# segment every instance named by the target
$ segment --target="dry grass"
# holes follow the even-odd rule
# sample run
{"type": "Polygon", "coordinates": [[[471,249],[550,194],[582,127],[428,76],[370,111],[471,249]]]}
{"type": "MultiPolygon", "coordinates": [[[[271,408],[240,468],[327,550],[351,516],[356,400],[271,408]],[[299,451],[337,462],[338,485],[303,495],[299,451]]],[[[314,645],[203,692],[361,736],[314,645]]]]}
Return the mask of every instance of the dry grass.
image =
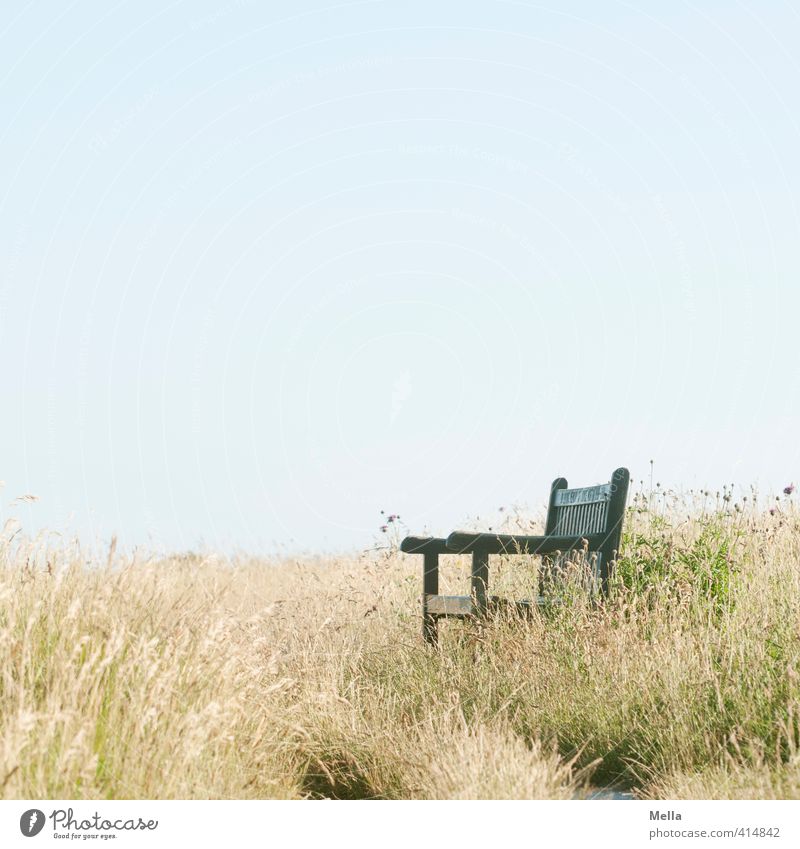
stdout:
{"type": "MultiPolygon", "coordinates": [[[[349,559],[229,563],[211,556],[157,557],[143,562],[115,554],[99,557],[6,533],[0,543],[0,777],[6,798],[362,798],[569,798],[586,792],[589,784],[618,784],[657,798],[797,798],[800,794],[798,727],[800,702],[800,520],[787,505],[777,514],[694,504],[688,521],[684,502],[668,504],[638,501],[630,513],[619,581],[610,604],[594,610],[579,593],[568,604],[524,622],[499,617],[484,627],[447,623],[439,652],[426,650],[419,639],[419,563],[412,557],[383,552],[349,559]]],[[[498,563],[495,588],[528,580],[531,563],[498,563]]],[[[456,559],[448,567],[452,584],[465,568],[456,559]]]]}

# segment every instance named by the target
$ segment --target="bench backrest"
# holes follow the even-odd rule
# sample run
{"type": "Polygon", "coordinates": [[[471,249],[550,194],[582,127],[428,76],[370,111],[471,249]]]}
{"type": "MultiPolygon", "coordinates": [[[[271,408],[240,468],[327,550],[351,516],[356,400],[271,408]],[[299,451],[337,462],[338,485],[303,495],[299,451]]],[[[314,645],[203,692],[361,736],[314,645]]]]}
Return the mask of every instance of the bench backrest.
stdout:
{"type": "Polygon", "coordinates": [[[627,468],[617,468],[608,483],[588,487],[569,489],[566,478],[558,478],[552,483],[545,530],[546,535],[603,534],[603,543],[596,550],[596,575],[604,592],[608,589],[609,567],[619,550],[623,520],[630,477],[627,468]]]}

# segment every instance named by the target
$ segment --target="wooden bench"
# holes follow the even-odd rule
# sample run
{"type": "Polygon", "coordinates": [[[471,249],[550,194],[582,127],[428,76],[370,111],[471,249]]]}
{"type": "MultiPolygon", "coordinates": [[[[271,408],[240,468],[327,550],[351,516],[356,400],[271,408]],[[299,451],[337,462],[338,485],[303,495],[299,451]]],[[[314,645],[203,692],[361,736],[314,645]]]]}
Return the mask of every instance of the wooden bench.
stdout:
{"type": "MultiPolygon", "coordinates": [[[[446,538],[406,537],[401,544],[401,551],[423,555],[423,638],[432,645],[437,642],[438,620],[445,617],[472,617],[485,615],[488,609],[489,556],[493,554],[517,554],[542,555],[552,565],[554,559],[575,551],[586,552],[594,566],[596,584],[602,594],[607,594],[610,569],[619,547],[630,476],[627,468],[617,468],[608,483],[582,488],[569,489],[566,479],[558,478],[552,482],[544,536],[505,534],[453,532],[446,538]],[[445,554],[468,554],[472,554],[471,594],[467,596],[439,596],[439,556],[445,554]]],[[[521,609],[544,603],[541,595],[534,601],[513,602],[521,609]]]]}

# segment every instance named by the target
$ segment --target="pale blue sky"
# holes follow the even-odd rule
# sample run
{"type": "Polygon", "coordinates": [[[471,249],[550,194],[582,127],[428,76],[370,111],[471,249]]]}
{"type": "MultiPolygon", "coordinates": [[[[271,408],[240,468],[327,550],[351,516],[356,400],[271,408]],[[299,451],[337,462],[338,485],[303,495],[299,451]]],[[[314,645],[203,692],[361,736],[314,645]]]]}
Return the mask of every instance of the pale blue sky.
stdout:
{"type": "Polygon", "coordinates": [[[469,516],[495,517],[500,504],[543,504],[549,480],[562,473],[578,484],[601,481],[620,463],[644,478],[654,458],[657,478],[667,485],[757,484],[765,493],[800,478],[798,364],[800,140],[800,16],[789,2],[480,2],[123,2],[25,3],[9,1],[0,24],[0,234],[0,342],[5,373],[0,431],[3,516],[19,515],[27,527],[77,531],[86,538],[181,547],[344,549],[369,545],[384,509],[401,514],[413,530],[448,530],[469,516]],[[41,498],[29,507],[8,504],[24,492],[41,498]]]}

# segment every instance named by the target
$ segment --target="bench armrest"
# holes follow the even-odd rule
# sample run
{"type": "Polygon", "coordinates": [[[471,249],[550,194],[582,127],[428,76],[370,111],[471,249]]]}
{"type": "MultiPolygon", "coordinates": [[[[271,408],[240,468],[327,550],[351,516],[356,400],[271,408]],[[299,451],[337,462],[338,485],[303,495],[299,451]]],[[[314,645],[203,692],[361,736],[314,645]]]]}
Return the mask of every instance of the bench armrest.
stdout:
{"type": "Polygon", "coordinates": [[[446,550],[451,553],[467,553],[477,551],[493,554],[534,554],[543,555],[583,548],[587,544],[589,551],[597,551],[605,540],[605,534],[565,536],[537,536],[478,533],[454,532],[449,535],[446,541],[446,550]]]}
{"type": "Polygon", "coordinates": [[[406,553],[429,554],[446,554],[451,553],[447,546],[447,542],[444,538],[422,537],[416,537],[410,536],[403,539],[400,546],[400,550],[406,553]]]}

